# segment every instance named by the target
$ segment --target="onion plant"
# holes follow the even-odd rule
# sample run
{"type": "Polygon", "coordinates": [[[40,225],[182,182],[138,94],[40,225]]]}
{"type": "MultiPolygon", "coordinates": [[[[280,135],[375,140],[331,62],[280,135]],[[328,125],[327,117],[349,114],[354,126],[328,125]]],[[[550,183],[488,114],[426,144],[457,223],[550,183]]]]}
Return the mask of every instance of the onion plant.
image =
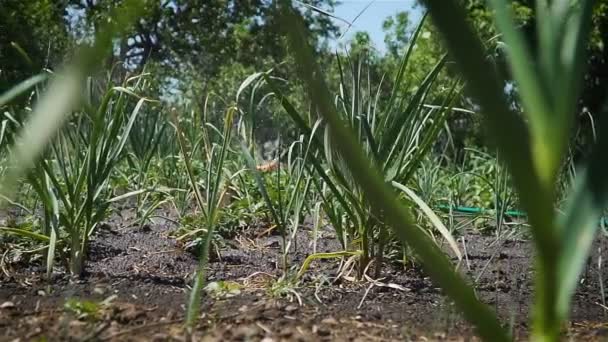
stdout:
{"type": "MultiPolygon", "coordinates": [[[[362,58],[348,57],[344,62],[339,56],[337,60],[340,73],[340,91],[331,104],[333,111],[345,125],[355,132],[355,138],[367,157],[374,163],[385,181],[397,189],[418,206],[448,242],[455,254],[460,257],[460,252],[454,239],[438,218],[408,185],[444,125],[449,106],[458,88],[458,82],[454,83],[449,91],[436,99],[433,95],[433,86],[446,61],[445,56],[437,63],[411,95],[403,91],[405,74],[417,38],[422,28],[424,19],[415,31],[409,47],[404,56],[385,105],[381,104],[383,79],[375,86],[362,58]],[[424,106],[431,101],[438,101],[440,106],[424,106]]],[[[344,143],[335,137],[328,119],[323,117],[322,134],[317,134],[310,128],[314,122],[298,111],[280,90],[275,80],[267,73],[265,78],[282,103],[284,108],[301,130],[310,138],[314,148],[310,160],[320,180],[315,180],[315,186],[323,200],[323,209],[332,225],[344,249],[349,249],[353,243],[360,252],[359,276],[363,276],[364,271],[374,258],[377,263],[376,274],[380,271],[384,250],[389,237],[383,211],[375,210],[366,199],[365,190],[361,187],[337,145],[344,143]],[[324,186],[330,189],[329,193],[323,191],[324,186]]],[[[317,99],[313,98],[312,103],[318,107],[317,99]]]]}
{"type": "MultiPolygon", "coordinates": [[[[520,94],[524,116],[517,115],[505,99],[504,84],[494,68],[488,64],[481,42],[466,19],[465,10],[454,0],[427,0],[424,1],[467,83],[467,89],[483,110],[486,125],[518,191],[520,203],[527,212],[537,250],[535,274],[536,291],[531,338],[536,341],[559,341],[562,323],[568,318],[572,298],[597,228],[597,221],[608,200],[608,178],[603,173],[608,161],[605,150],[608,145],[605,123],[600,124],[597,143],[593,148],[588,164],[578,175],[563,215],[556,215],[553,207],[556,199],[556,182],[567,148],[585,64],[585,51],[590,29],[593,1],[536,1],[538,52],[534,55],[515,23],[506,0],[489,0],[495,12],[497,26],[507,47],[509,63],[520,94]]],[[[366,197],[376,210],[382,211],[401,241],[410,245],[419,255],[431,276],[473,324],[482,338],[489,341],[507,341],[509,337],[494,313],[477,299],[472,289],[428,238],[413,227],[410,215],[395,199],[395,194],[366,156],[352,129],[338,116],[307,41],[304,27],[298,14],[291,9],[290,2],[285,0],[281,17],[296,61],[301,67],[299,74],[306,84],[313,100],[324,119],[328,120],[332,137],[341,143],[336,145],[357,182],[364,190],[366,197]]]]}

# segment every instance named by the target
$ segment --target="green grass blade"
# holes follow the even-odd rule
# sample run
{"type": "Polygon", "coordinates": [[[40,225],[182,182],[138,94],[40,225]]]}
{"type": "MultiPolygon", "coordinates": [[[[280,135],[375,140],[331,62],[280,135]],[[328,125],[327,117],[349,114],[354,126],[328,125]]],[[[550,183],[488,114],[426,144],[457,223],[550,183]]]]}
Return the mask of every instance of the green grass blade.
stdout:
{"type": "MultiPolygon", "coordinates": [[[[138,101],[130,116],[126,126],[124,127],[119,143],[118,143],[110,156],[108,161],[110,161],[109,166],[112,167],[118,159],[119,155],[121,154],[124,147],[127,141],[132,128],[138,116],[143,105],[148,99],[144,98],[138,99],[138,101]]],[[[106,171],[109,172],[109,170],[106,171]]]]}
{"type": "Polygon", "coordinates": [[[254,82],[260,78],[265,74],[262,72],[258,72],[248,76],[241,84],[238,89],[236,95],[237,104],[240,98],[241,93],[254,82]]]}
{"type": "Polygon", "coordinates": [[[526,114],[530,119],[532,130],[536,132],[534,135],[540,139],[548,138],[546,129],[551,129],[548,126],[551,113],[551,105],[548,101],[550,98],[550,94],[543,83],[542,77],[534,63],[534,58],[525,40],[523,35],[515,26],[515,22],[511,13],[509,6],[505,0],[489,0],[495,11],[495,18],[498,29],[500,30],[507,45],[507,51],[509,55],[509,64],[515,78],[518,81],[517,86],[521,89],[518,93],[522,100],[526,114]]]}
{"type": "Polygon", "coordinates": [[[9,169],[2,182],[2,193],[11,198],[15,181],[20,178],[24,171],[32,166],[56,132],[63,124],[67,117],[67,114],[76,106],[80,89],[80,83],[82,78],[80,70],[75,70],[65,75],[52,80],[48,91],[37,104],[31,118],[25,125],[19,135],[15,144],[13,156],[9,162],[13,167],[9,169]]]}

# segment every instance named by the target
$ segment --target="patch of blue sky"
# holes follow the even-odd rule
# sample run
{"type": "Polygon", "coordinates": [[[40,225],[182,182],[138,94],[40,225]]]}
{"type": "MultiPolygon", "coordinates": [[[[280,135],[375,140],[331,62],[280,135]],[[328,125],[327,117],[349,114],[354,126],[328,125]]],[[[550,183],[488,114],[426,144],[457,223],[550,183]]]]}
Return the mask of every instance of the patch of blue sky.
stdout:
{"type": "Polygon", "coordinates": [[[374,48],[383,53],[387,50],[384,41],[385,34],[382,28],[382,24],[387,17],[392,16],[399,12],[404,11],[410,12],[410,18],[414,26],[422,16],[422,11],[420,7],[415,7],[416,0],[342,0],[335,8],[333,15],[352,23],[352,27],[349,28],[347,24],[339,20],[335,20],[336,25],[338,25],[342,33],[347,32],[338,40],[330,42],[330,46],[335,47],[345,44],[351,39],[357,31],[363,31],[368,32],[374,48]]]}

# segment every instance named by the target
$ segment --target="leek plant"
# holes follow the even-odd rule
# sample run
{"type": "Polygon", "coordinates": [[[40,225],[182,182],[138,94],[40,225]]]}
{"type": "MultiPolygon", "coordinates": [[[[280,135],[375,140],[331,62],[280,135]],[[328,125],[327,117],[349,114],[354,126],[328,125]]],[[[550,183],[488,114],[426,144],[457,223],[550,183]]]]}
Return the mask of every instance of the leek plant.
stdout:
{"type": "MultiPolygon", "coordinates": [[[[363,58],[337,59],[340,79],[340,91],[331,104],[332,112],[338,116],[340,121],[355,133],[355,138],[365,154],[376,166],[385,181],[403,193],[425,216],[448,242],[457,257],[462,256],[453,237],[440,220],[408,185],[416,171],[429,151],[443,127],[449,111],[449,106],[458,90],[459,83],[455,82],[447,93],[437,97],[433,96],[434,84],[446,61],[445,55],[429,72],[413,94],[403,93],[405,73],[417,39],[424,22],[424,18],[415,31],[395,77],[390,95],[385,106],[381,105],[383,79],[378,85],[374,85],[363,58]],[[430,102],[439,102],[440,106],[424,106],[430,102]]],[[[298,128],[308,136],[313,146],[313,152],[310,159],[316,175],[314,185],[323,200],[323,208],[344,249],[360,250],[359,278],[374,259],[376,263],[376,275],[380,272],[384,250],[390,236],[386,226],[385,213],[372,207],[366,199],[365,189],[361,187],[341,152],[336,146],[344,144],[342,140],[334,136],[332,125],[326,117],[322,117],[321,134],[317,134],[311,127],[315,123],[297,110],[280,90],[275,80],[267,73],[265,78],[298,128]]],[[[318,107],[318,99],[312,97],[312,103],[318,107]]]]}
{"type": "Polygon", "coordinates": [[[175,189],[172,194],[167,200],[172,206],[178,218],[182,218],[190,208],[190,201],[192,198],[192,192],[187,190],[189,187],[189,180],[183,166],[183,158],[181,155],[178,142],[173,140],[168,142],[166,146],[163,146],[164,151],[159,151],[158,156],[158,161],[159,177],[163,184],[171,189],[175,189]]]}
{"type": "Polygon", "coordinates": [[[192,289],[189,296],[186,325],[190,335],[199,315],[202,289],[206,280],[206,271],[212,241],[219,217],[222,212],[222,204],[227,194],[231,178],[237,177],[240,171],[230,174],[225,167],[225,162],[230,151],[229,147],[232,137],[233,119],[236,109],[232,106],[227,112],[224,122],[223,132],[206,122],[200,127],[196,127],[202,132],[196,140],[192,141],[187,139],[181,128],[181,125],[175,109],[172,118],[184,164],[196,203],[203,217],[205,224],[202,230],[204,233],[203,242],[200,247],[201,251],[192,289]],[[200,182],[197,178],[193,165],[194,151],[200,151],[206,167],[204,181],[200,182]],[[211,138],[207,130],[212,130],[219,134],[220,145],[214,144],[209,139],[206,148],[198,150],[196,145],[201,142],[202,137],[211,138]]]}
{"type": "Polygon", "coordinates": [[[108,198],[108,185],[111,173],[124,156],[123,150],[134,122],[145,102],[151,100],[138,97],[135,92],[138,88],[139,76],[127,80],[122,86],[111,87],[100,101],[97,108],[90,108],[76,116],[58,136],[48,149],[48,154],[42,157],[27,178],[28,182],[39,196],[43,205],[47,226],[45,233],[51,235],[51,241],[59,236],[61,230],[65,230],[70,248],[70,272],[74,275],[82,275],[88,241],[97,226],[104,217],[109,206],[112,202],[143,192],[137,191],[114,198],[108,198]],[[132,100],[133,96],[137,99],[136,104],[132,100]]]}
{"type": "Polygon", "coordinates": [[[237,130],[241,138],[245,142],[249,149],[250,153],[254,153],[255,147],[256,119],[258,115],[258,112],[263,105],[265,101],[271,97],[271,94],[267,93],[263,93],[260,99],[257,93],[261,91],[264,84],[262,77],[264,73],[258,72],[247,77],[240,85],[236,94],[236,102],[238,106],[240,115],[237,124],[237,130]]]}
{"type": "MultiPolygon", "coordinates": [[[[135,171],[134,176],[130,178],[127,174],[123,177],[130,183],[134,183],[136,188],[159,188],[159,183],[165,180],[158,180],[152,168],[155,166],[153,162],[159,160],[159,144],[167,145],[169,136],[165,133],[169,123],[164,113],[160,108],[154,107],[138,116],[135,121],[129,137],[128,150],[126,157],[129,169],[135,171]]],[[[168,201],[169,195],[167,192],[147,192],[137,196],[136,206],[137,214],[140,224],[144,223],[156,209],[168,201]]]]}
{"type": "MultiPolygon", "coordinates": [[[[24,234],[49,244],[47,259],[47,269],[51,270],[58,233],[57,228],[61,219],[65,223],[71,221],[64,215],[60,215],[58,201],[63,199],[54,185],[59,185],[58,181],[52,179],[53,174],[46,160],[39,161],[41,155],[49,151],[48,144],[68,119],[70,112],[77,109],[84,94],[82,90],[87,76],[95,71],[105,55],[111,51],[113,39],[124,32],[138,17],[143,7],[139,0],[130,0],[117,7],[112,16],[113,20],[109,21],[101,26],[93,40],[92,46],[83,46],[75,56],[71,65],[67,66],[51,79],[44,93],[38,98],[33,110],[22,124],[11,146],[6,165],[8,166],[0,183],[1,205],[6,205],[7,200],[13,197],[17,185],[24,174],[29,174],[29,180],[37,179],[38,193],[44,195],[43,199],[46,206],[47,223],[54,222],[50,230],[46,229],[49,236],[28,231],[11,231],[4,228],[0,231],[15,234],[24,234]],[[39,168],[43,163],[49,167],[42,173],[39,168]],[[27,171],[38,164],[33,172],[27,171]]],[[[47,78],[44,74],[35,76],[17,85],[4,94],[0,95],[0,109],[18,96],[41,84],[47,78]]],[[[77,248],[72,253],[80,253],[73,261],[74,270],[77,274],[82,268],[82,254],[92,227],[82,227],[70,226],[71,232],[78,234],[73,236],[72,241],[77,248]]],[[[82,197],[77,200],[79,208],[71,208],[75,210],[83,210],[79,215],[81,221],[86,216],[90,223],[94,209],[90,200],[99,198],[99,194],[88,193],[88,207],[81,207],[80,203],[86,202],[82,197]]],[[[92,189],[95,184],[86,184],[84,176],[79,183],[80,188],[92,189]]],[[[116,152],[116,143],[104,150],[109,154],[103,158],[114,157],[109,152],[116,152]]],[[[100,169],[96,174],[96,179],[109,171],[100,169]]],[[[91,156],[87,160],[95,160],[96,156],[91,156]]]]}
{"type": "Polygon", "coordinates": [[[237,125],[237,129],[243,142],[242,147],[242,154],[249,169],[253,174],[256,184],[274,223],[282,238],[281,251],[282,260],[279,262],[284,272],[288,270],[287,256],[294,242],[308,200],[312,182],[312,176],[307,170],[311,142],[309,138],[301,136],[293,142],[289,146],[282,154],[280,150],[280,136],[279,140],[279,151],[272,162],[276,162],[277,167],[269,172],[262,172],[257,168],[255,138],[255,120],[257,113],[265,102],[272,98],[275,94],[266,91],[267,77],[272,70],[266,73],[258,72],[247,77],[241,84],[236,94],[236,102],[239,106],[240,119],[237,125]]]}
{"type": "Polygon", "coordinates": [[[300,138],[292,143],[287,150],[285,168],[281,167],[280,156],[277,156],[277,166],[275,172],[270,172],[268,176],[263,175],[261,171],[257,170],[255,162],[246,146],[242,144],[242,150],[249,169],[253,174],[260,193],[270,212],[275,225],[282,237],[281,252],[282,259],[280,263],[284,273],[289,269],[287,257],[293,244],[295,248],[297,230],[302,222],[303,215],[306,210],[313,180],[313,175],[307,170],[311,147],[311,140],[300,135],[300,138]],[[276,196],[272,196],[268,190],[271,185],[276,191],[276,196]]]}
{"type": "MultiPolygon", "coordinates": [[[[597,143],[593,148],[588,165],[577,175],[563,215],[555,215],[556,183],[567,148],[584,69],[586,44],[589,34],[593,1],[536,1],[538,54],[533,54],[514,22],[506,0],[489,0],[495,11],[495,19],[507,48],[509,61],[520,95],[524,116],[517,115],[505,98],[503,82],[492,66],[488,64],[481,42],[467,21],[464,9],[454,0],[424,0],[426,5],[467,83],[467,89],[478,103],[486,116],[485,124],[510,173],[522,206],[527,211],[537,252],[535,274],[536,290],[531,339],[535,341],[559,341],[562,324],[568,317],[572,298],[597,228],[597,221],[608,200],[608,178],[603,174],[608,162],[605,150],[608,145],[605,123],[600,124],[597,143]]],[[[370,161],[352,129],[338,116],[306,38],[306,33],[299,14],[292,9],[288,0],[283,0],[281,16],[296,63],[301,66],[299,75],[304,81],[317,108],[330,127],[331,136],[340,143],[335,146],[374,209],[383,212],[389,224],[402,242],[410,245],[420,257],[427,271],[469,320],[475,325],[480,336],[487,341],[506,341],[510,339],[494,312],[477,299],[472,288],[454,269],[449,261],[428,238],[413,226],[408,210],[396,200],[395,194],[378,169],[370,161]]]]}

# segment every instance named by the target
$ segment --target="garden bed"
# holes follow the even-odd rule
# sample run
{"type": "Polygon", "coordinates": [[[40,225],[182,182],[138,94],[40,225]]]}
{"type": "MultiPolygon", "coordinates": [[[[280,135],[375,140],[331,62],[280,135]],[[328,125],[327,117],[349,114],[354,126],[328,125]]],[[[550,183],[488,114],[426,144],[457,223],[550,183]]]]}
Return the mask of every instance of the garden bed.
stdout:
{"type": "MultiPolygon", "coordinates": [[[[225,244],[219,255],[212,255],[208,279],[215,283],[204,298],[200,323],[194,335],[196,340],[212,341],[233,340],[297,341],[340,340],[374,341],[391,340],[475,340],[473,331],[419,267],[387,264],[380,279],[355,282],[347,275],[335,280],[339,266],[339,260],[313,261],[299,284],[279,280],[283,272],[278,268],[280,237],[264,226],[247,228],[225,244]]],[[[197,264],[197,259],[172,237],[173,223],[161,220],[148,226],[124,226],[117,216],[100,229],[91,243],[85,278],[73,281],[58,268],[49,290],[42,259],[37,263],[5,263],[0,277],[0,340],[85,340],[115,341],[184,340],[183,323],[191,275],[197,264]]],[[[462,234],[466,242],[467,258],[459,266],[474,279],[481,273],[476,288],[480,297],[495,309],[506,322],[511,322],[517,339],[525,339],[529,329],[527,324],[532,298],[532,244],[522,239],[511,238],[497,241],[495,236],[482,235],[471,228],[462,234]]],[[[605,340],[608,336],[607,311],[603,309],[598,272],[598,249],[607,250],[607,239],[599,239],[576,295],[569,332],[577,340],[605,340]]],[[[297,235],[297,249],[289,255],[293,275],[311,252],[311,229],[302,226],[297,235]]],[[[323,230],[317,242],[317,252],[339,251],[340,247],[330,230],[323,230]]],[[[608,274],[604,264],[601,272],[608,274]]]]}

